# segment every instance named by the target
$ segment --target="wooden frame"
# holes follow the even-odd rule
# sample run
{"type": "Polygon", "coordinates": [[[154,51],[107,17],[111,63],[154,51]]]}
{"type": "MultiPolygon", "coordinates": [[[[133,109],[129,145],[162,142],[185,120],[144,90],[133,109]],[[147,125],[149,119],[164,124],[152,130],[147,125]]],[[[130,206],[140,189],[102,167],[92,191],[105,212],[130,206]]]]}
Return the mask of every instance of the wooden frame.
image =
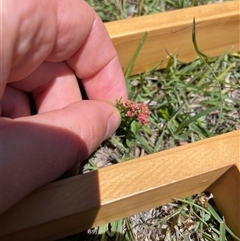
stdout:
{"type": "MultiPolygon", "coordinates": [[[[89,173],[54,182],[35,191],[0,217],[0,241],[11,240],[53,240],[111,221],[170,202],[172,198],[183,197],[207,190],[213,193],[217,205],[229,226],[236,235],[240,236],[240,171],[240,130],[226,134],[200,141],[108,167],[89,173]]],[[[197,20],[197,37],[200,49],[209,56],[221,55],[229,46],[234,46],[232,51],[240,51],[239,30],[239,1],[229,2],[175,11],[105,24],[119,55],[122,64],[125,68],[145,30],[149,32],[149,36],[136,64],[134,69],[134,73],[142,72],[166,57],[165,47],[168,51],[179,56],[181,61],[192,61],[196,56],[191,43],[191,27],[193,16],[197,20]]]]}
{"type": "Polygon", "coordinates": [[[233,45],[232,53],[240,50],[239,21],[239,17],[240,1],[227,2],[178,10],[136,18],[107,23],[106,27],[118,52],[122,66],[125,70],[129,62],[144,33],[148,31],[148,36],[135,63],[133,73],[138,74],[154,66],[161,61],[164,61],[160,67],[165,67],[168,59],[167,52],[173,55],[178,55],[178,59],[183,62],[192,62],[197,56],[192,43],[192,26],[194,17],[196,22],[196,30],[197,43],[201,51],[210,57],[218,56],[222,54],[233,45]]]}

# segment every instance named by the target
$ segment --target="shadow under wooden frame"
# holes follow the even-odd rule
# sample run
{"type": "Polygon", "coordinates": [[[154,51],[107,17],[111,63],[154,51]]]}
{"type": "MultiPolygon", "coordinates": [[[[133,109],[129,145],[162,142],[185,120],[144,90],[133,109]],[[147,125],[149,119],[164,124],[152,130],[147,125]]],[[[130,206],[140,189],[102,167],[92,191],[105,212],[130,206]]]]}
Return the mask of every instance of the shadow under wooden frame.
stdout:
{"type": "MultiPolygon", "coordinates": [[[[236,235],[240,237],[240,197],[239,193],[240,175],[240,130],[239,130],[168,150],[146,156],[108,167],[89,173],[54,182],[35,191],[0,217],[0,241],[11,240],[52,240],[67,236],[89,228],[140,212],[172,201],[173,198],[181,198],[208,190],[213,193],[215,201],[220,211],[224,216],[228,225],[236,235]]],[[[194,16],[197,23],[197,38],[201,51],[210,56],[218,56],[231,46],[235,46],[232,51],[240,51],[239,30],[240,15],[239,10],[239,1],[229,2],[180,10],[148,16],[105,24],[119,54],[122,65],[125,68],[144,32],[149,31],[148,40],[142,50],[134,69],[134,73],[142,72],[166,57],[165,47],[169,52],[177,53],[180,60],[190,62],[196,58],[196,54],[192,46],[189,25],[190,27],[194,16]],[[176,42],[176,33],[178,42],[176,42]]]]}

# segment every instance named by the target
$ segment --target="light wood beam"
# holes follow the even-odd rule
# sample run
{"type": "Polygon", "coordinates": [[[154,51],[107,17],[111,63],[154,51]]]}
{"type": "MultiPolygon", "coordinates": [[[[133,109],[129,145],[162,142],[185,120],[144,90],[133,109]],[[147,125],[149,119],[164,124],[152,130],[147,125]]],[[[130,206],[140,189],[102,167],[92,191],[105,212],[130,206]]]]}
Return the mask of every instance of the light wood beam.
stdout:
{"type": "Polygon", "coordinates": [[[204,191],[230,168],[239,161],[239,151],[240,131],[235,131],[230,133],[207,139],[147,156],[101,169],[100,170],[55,182],[37,190],[23,200],[9,211],[2,215],[0,227],[0,241],[11,240],[52,240],[72,234],[88,228],[102,224],[142,211],[170,202],[174,198],[184,197],[204,191]]]}
{"type": "Polygon", "coordinates": [[[225,219],[226,223],[235,234],[240,238],[240,164],[239,166],[240,160],[240,141],[238,147],[239,154],[238,163],[232,167],[222,176],[208,188],[209,192],[213,193],[214,197],[214,201],[216,205],[222,216],[225,219]]]}
{"type": "Polygon", "coordinates": [[[151,68],[160,61],[164,61],[160,68],[165,67],[169,58],[166,50],[175,57],[177,55],[179,60],[183,62],[192,62],[197,56],[192,43],[192,31],[193,17],[196,21],[196,33],[198,46],[201,51],[210,57],[219,56],[223,54],[228,49],[233,46],[232,52],[240,51],[240,1],[230,1],[222,3],[219,3],[178,10],[140,17],[112,22],[105,24],[115,47],[119,55],[121,64],[125,70],[144,33],[148,31],[148,36],[137,59],[132,73],[137,74],[151,68]]]}

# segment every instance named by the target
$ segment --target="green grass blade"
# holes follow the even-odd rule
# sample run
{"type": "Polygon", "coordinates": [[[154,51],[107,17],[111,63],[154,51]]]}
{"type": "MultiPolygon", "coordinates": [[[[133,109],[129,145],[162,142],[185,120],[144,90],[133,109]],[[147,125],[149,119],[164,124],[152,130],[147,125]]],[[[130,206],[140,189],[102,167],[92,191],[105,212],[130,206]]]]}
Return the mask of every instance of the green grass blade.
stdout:
{"type": "MultiPolygon", "coordinates": [[[[208,206],[208,210],[215,219],[220,223],[222,222],[222,220],[214,209],[211,205],[210,203],[208,206]]],[[[225,228],[228,233],[235,239],[239,241],[240,241],[240,238],[235,235],[228,227],[225,223],[225,228]]]]}
{"type": "Polygon", "coordinates": [[[203,211],[209,214],[210,216],[211,214],[211,212],[203,207],[197,204],[192,201],[190,201],[183,199],[174,198],[174,200],[180,201],[180,202],[194,206],[198,209],[203,211]]]}
{"type": "Polygon", "coordinates": [[[219,109],[219,107],[217,106],[213,107],[212,107],[203,111],[202,111],[186,120],[181,123],[176,131],[175,135],[176,134],[177,134],[185,127],[191,123],[204,116],[205,116],[210,113],[219,109]]]}
{"type": "Polygon", "coordinates": [[[134,234],[133,234],[131,225],[128,219],[129,218],[124,218],[127,230],[126,231],[126,232],[128,235],[130,241],[135,241],[136,240],[134,234]]]}
{"type": "MultiPolygon", "coordinates": [[[[192,36],[192,40],[195,50],[199,56],[205,64],[209,70],[209,72],[211,72],[218,85],[219,93],[219,116],[217,120],[216,124],[212,132],[212,133],[216,133],[215,132],[221,121],[223,114],[223,99],[222,94],[221,85],[219,81],[219,78],[217,78],[213,70],[206,61],[206,60],[208,57],[199,50],[196,39],[196,30],[195,17],[193,20],[192,36]]],[[[230,48],[216,61],[214,65],[216,66],[218,61],[222,60],[226,55],[227,54],[229,53],[232,48],[230,48]]]]}
{"type": "Polygon", "coordinates": [[[136,50],[133,55],[128,66],[124,75],[125,75],[126,84],[130,100],[133,94],[133,92],[130,84],[128,80],[128,79],[130,76],[132,72],[135,62],[140,51],[148,35],[148,32],[145,32],[143,36],[136,49],[136,50]]]}
{"type": "Polygon", "coordinates": [[[195,17],[193,20],[192,35],[192,40],[195,50],[199,56],[200,56],[207,59],[208,57],[199,50],[196,39],[196,26],[195,17]]]}
{"type": "Polygon", "coordinates": [[[153,149],[146,141],[145,139],[144,141],[144,139],[140,137],[141,136],[137,134],[135,137],[136,137],[136,138],[139,142],[144,150],[149,154],[153,153],[153,149]]]}
{"type": "Polygon", "coordinates": [[[126,79],[130,77],[131,73],[133,68],[138,55],[148,35],[148,32],[145,32],[142,38],[139,43],[139,44],[136,49],[136,50],[133,55],[127,68],[125,73],[125,77],[126,79]]]}
{"type": "Polygon", "coordinates": [[[99,241],[106,241],[107,240],[106,233],[106,226],[108,225],[105,224],[100,226],[99,225],[98,232],[98,233],[102,235],[101,238],[101,240],[99,241]]]}
{"type": "Polygon", "coordinates": [[[226,239],[225,240],[226,236],[226,231],[225,226],[226,228],[225,221],[226,220],[224,220],[220,222],[220,241],[225,241],[226,239]]]}

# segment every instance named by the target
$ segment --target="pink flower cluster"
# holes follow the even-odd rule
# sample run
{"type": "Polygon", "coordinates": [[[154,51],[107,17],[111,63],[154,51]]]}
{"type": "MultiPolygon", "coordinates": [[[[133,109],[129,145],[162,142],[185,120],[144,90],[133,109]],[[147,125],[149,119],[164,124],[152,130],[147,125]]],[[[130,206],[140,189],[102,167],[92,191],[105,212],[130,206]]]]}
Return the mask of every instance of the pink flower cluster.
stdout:
{"type": "Polygon", "coordinates": [[[147,125],[149,122],[149,118],[150,112],[147,105],[144,103],[139,103],[128,100],[124,101],[119,100],[117,104],[117,108],[118,108],[123,117],[129,117],[132,119],[136,119],[139,123],[143,125],[147,125]]]}

